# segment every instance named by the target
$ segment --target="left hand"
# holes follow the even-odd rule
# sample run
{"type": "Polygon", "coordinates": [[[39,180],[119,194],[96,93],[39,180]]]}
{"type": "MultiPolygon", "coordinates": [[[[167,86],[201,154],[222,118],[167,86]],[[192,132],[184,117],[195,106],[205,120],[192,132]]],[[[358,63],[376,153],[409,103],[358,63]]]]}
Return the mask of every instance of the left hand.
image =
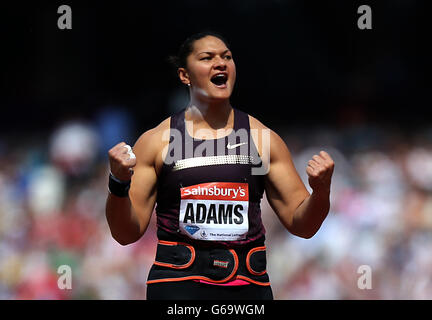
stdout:
{"type": "Polygon", "coordinates": [[[320,191],[330,192],[331,179],[334,169],[334,161],[328,153],[324,151],[320,151],[319,155],[314,155],[311,160],[308,161],[308,165],[306,171],[309,177],[309,184],[311,188],[315,191],[322,192],[320,191]]]}

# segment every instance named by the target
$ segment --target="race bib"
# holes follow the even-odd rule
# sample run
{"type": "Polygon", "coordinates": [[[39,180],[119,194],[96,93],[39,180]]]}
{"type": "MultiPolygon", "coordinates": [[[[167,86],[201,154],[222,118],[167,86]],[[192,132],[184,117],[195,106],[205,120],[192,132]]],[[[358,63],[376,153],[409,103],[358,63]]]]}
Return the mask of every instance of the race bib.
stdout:
{"type": "Polygon", "coordinates": [[[249,202],[248,187],[248,183],[215,182],[210,183],[205,183],[181,188],[181,198],[179,220],[179,227],[181,232],[191,238],[199,240],[220,241],[232,241],[245,239],[249,228],[248,215],[248,206],[249,202]]]}

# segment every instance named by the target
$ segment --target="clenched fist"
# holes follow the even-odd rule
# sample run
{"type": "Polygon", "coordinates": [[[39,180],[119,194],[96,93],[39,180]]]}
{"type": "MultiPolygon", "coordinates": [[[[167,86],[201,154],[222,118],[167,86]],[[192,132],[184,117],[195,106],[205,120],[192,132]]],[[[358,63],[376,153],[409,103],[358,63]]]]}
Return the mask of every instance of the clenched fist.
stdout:
{"type": "Polygon", "coordinates": [[[129,181],[133,173],[133,168],[136,164],[136,158],[130,146],[123,142],[121,142],[109,150],[108,154],[109,158],[111,173],[118,179],[125,181],[129,181]]]}
{"type": "Polygon", "coordinates": [[[333,173],[334,167],[334,161],[327,152],[321,151],[318,155],[314,155],[311,160],[309,160],[306,170],[308,177],[310,187],[315,191],[330,191],[331,178],[333,173]]]}

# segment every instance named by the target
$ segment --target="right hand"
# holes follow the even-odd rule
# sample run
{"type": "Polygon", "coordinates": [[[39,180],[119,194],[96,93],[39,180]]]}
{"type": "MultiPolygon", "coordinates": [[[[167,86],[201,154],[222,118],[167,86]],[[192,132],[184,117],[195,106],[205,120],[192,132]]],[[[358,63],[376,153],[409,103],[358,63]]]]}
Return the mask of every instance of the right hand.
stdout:
{"type": "Polygon", "coordinates": [[[136,158],[132,151],[129,152],[130,148],[125,142],[121,142],[109,150],[108,154],[109,158],[111,173],[117,178],[123,181],[129,181],[133,174],[133,168],[136,164],[136,158]]]}

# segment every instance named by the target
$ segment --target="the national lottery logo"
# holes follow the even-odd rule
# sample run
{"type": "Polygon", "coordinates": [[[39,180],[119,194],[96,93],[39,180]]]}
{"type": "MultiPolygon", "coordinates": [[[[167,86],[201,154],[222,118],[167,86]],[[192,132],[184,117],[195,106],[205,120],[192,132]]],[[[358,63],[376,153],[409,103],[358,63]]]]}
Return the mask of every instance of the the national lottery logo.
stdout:
{"type": "Polygon", "coordinates": [[[181,197],[179,221],[180,230],[185,234],[194,239],[227,241],[245,239],[248,229],[248,206],[249,202],[248,183],[212,182],[181,188],[181,197]]]}

